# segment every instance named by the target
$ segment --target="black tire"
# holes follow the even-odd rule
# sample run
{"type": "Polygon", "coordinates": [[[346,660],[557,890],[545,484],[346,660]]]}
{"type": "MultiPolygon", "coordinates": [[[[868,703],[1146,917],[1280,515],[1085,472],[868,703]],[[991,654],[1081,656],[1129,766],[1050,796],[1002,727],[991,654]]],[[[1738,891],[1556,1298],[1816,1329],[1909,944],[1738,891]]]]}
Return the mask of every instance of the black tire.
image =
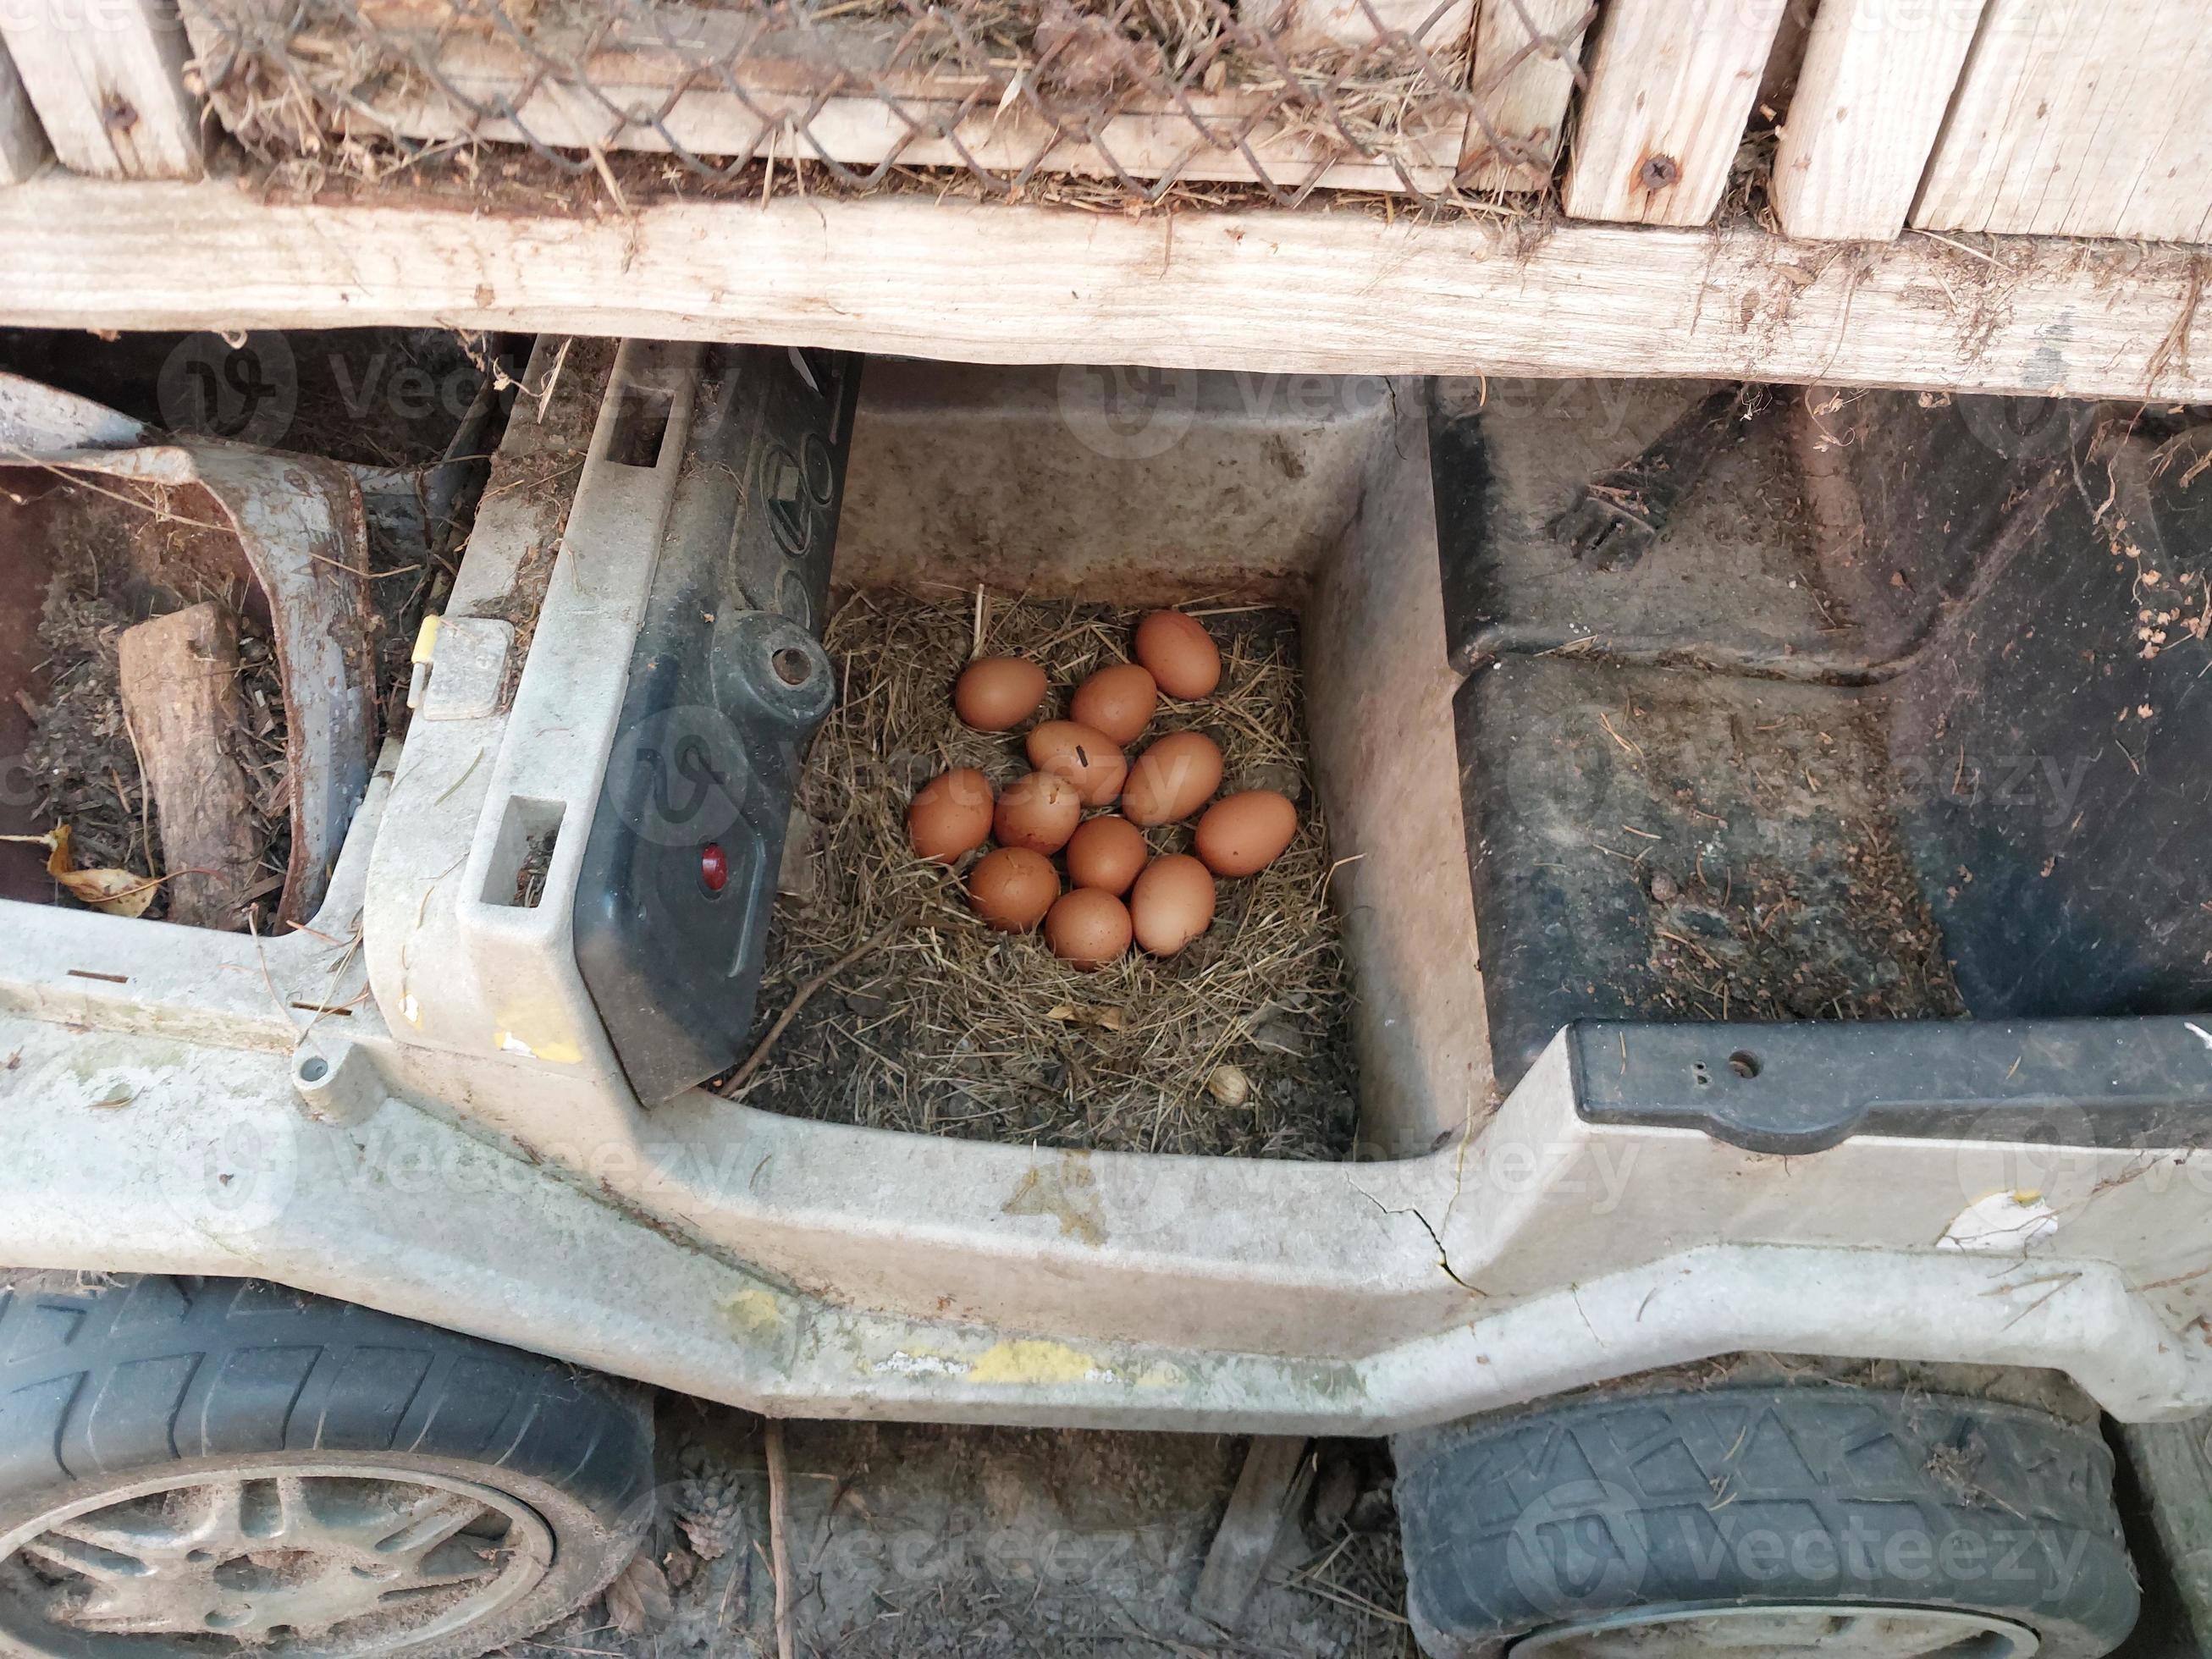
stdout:
{"type": "Polygon", "coordinates": [[[1438,1659],[1488,1659],[1540,1632],[1553,1644],[1583,1624],[1644,1609],[1658,1620],[1702,1607],[1917,1608],[1996,1617],[2035,1632],[2039,1659],[2096,1659],[2124,1640],[2136,1622],[2140,1598],[2112,1495],[2113,1458],[2096,1431],[2032,1409],[1971,1399],[1824,1385],[1604,1395],[1401,1437],[1397,1488],[1413,1625],[1425,1651],[1438,1659]]]}
{"type": "MultiPolygon", "coordinates": [[[[84,1285],[68,1274],[0,1273],[0,1655],[93,1652],[222,1654],[248,1644],[210,1635],[89,1638],[33,1609],[58,1577],[50,1561],[22,1546],[59,1516],[90,1516],[83,1504],[163,1502],[138,1496],[156,1486],[250,1477],[275,1490],[291,1472],[334,1482],[326,1491],[408,1491],[380,1469],[423,1474],[428,1487],[493,1493],[526,1515],[519,1524],[533,1542],[507,1601],[460,1629],[388,1628],[375,1613],[350,1651],[422,1659],[464,1659],[540,1629],[597,1594],[632,1558],[653,1516],[653,1428],[647,1393],[527,1352],[254,1280],[132,1277],[84,1285]]],[[[513,1559],[516,1549],[477,1548],[481,1559],[513,1559]]]]}

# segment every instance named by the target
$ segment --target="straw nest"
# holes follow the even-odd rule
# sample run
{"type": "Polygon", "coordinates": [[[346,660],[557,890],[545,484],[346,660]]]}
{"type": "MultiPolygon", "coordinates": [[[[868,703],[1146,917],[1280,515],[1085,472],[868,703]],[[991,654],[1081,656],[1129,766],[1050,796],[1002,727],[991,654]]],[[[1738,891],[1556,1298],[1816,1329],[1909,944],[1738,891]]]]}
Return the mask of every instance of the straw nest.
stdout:
{"type": "MultiPolygon", "coordinates": [[[[803,1005],[738,1097],[780,1112],[912,1132],[1105,1150],[1321,1158],[1346,1156],[1352,1139],[1355,1088],[1346,1034],[1349,996],[1328,888],[1327,841],[1307,767],[1294,621],[1280,611],[1197,611],[1224,647],[1222,686],[1202,704],[1164,704],[1139,744],[1185,726],[1206,730],[1224,750],[1224,787],[1275,787],[1299,803],[1303,827],[1285,854],[1255,878],[1221,882],[1214,927],[1175,959],[1132,955],[1094,973],[1059,963],[1035,934],[1011,939],[987,928],[968,908],[962,872],[917,861],[908,846],[903,812],[915,787],[951,766],[975,765],[1001,787],[1027,769],[1019,736],[968,731],[952,714],[951,685],[972,653],[1025,655],[1048,670],[1049,717],[1091,669],[1123,659],[1137,612],[1083,605],[931,600],[871,591],[845,602],[825,632],[842,693],[811,753],[799,799],[809,847],[787,863],[801,878],[779,906],[756,1029],[764,1034],[809,981],[857,950],[851,964],[803,1005]]],[[[1147,832],[1156,853],[1188,849],[1188,824],[1147,832]]]]}

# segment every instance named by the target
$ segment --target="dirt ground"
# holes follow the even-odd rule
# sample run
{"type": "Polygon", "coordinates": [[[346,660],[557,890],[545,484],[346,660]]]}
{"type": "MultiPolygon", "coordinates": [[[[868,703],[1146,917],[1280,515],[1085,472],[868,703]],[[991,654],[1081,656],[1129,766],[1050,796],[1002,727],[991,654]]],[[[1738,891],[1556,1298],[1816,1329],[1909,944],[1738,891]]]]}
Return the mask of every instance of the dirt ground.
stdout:
{"type": "MultiPolygon", "coordinates": [[[[1261,1588],[1236,1632],[1223,1632],[1190,1613],[1188,1604],[1249,1443],[1232,1437],[977,1429],[791,1421],[785,1425],[796,1653],[865,1659],[1012,1659],[1012,1656],[1315,1656],[1321,1659],[1413,1659],[1387,1456],[1378,1442],[1318,1442],[1316,1474],[1297,1522],[1285,1526],[1261,1588]]],[[[514,1659],[562,1654],[612,1659],[774,1656],[775,1648],[765,1454],[759,1419],[672,1396],[660,1408],[663,1502],[647,1561],[570,1620],[505,1650],[514,1659]]]]}
{"type": "MultiPolygon", "coordinates": [[[[1249,1443],[1235,1437],[852,1425],[795,1420],[785,1424],[795,1652],[805,1659],[995,1659],[1060,1655],[1121,1659],[1420,1659],[1403,1617],[1404,1584],[1387,1451],[1378,1441],[1314,1442],[1315,1476],[1236,1632],[1221,1631],[1189,1613],[1189,1599],[1249,1443]]],[[[672,1395],[659,1406],[660,1517],[639,1561],[617,1585],[563,1622],[501,1651],[507,1658],[772,1659],[777,1650],[763,1423],[750,1415],[672,1395]]],[[[2199,1653],[2124,1457],[2120,1460],[2120,1503],[2145,1591],[2142,1618],[2112,1659],[2190,1659],[2199,1653]]]]}

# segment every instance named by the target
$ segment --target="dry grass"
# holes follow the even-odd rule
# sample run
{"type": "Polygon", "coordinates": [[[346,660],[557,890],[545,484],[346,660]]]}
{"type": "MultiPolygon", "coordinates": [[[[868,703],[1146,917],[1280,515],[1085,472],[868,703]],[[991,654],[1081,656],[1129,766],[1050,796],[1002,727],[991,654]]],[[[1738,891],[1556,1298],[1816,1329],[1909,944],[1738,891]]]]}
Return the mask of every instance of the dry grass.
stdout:
{"type": "MultiPolygon", "coordinates": [[[[1294,623],[1281,611],[1200,611],[1224,647],[1222,688],[1203,704],[1165,706],[1140,744],[1185,726],[1207,729],[1224,749],[1225,787],[1278,787],[1300,802],[1303,830],[1284,856],[1256,878],[1222,882],[1215,927],[1179,957],[1163,962],[1138,954],[1091,974],[1058,963],[1036,935],[1011,939],[989,930],[969,913],[960,875],[915,860],[906,842],[903,812],[915,787],[949,766],[975,765],[1001,786],[1027,769],[1019,737],[969,732],[953,717],[949,688],[977,643],[977,604],[873,591],[853,597],[831,620],[825,642],[842,678],[841,702],[815,742],[799,802],[817,826],[812,894],[780,905],[757,1029],[763,1031],[809,977],[888,926],[890,938],[807,1006],[740,1097],[772,1110],[905,1131],[1100,1149],[1318,1158],[1345,1156],[1352,1142],[1354,1090],[1346,1032],[1348,996],[1334,917],[1326,902],[1327,842],[1309,778],[1294,623]],[[1233,1109],[1207,1091],[1220,1066],[1237,1066],[1251,1080],[1251,1097],[1233,1109]]],[[[1052,714],[1091,669],[1123,658],[1135,613],[1091,605],[998,601],[983,608],[983,650],[1030,657],[1048,669],[1052,714]]],[[[1148,832],[1157,852],[1186,848],[1188,825],[1148,832]]]]}
{"type": "MultiPolygon", "coordinates": [[[[1331,162],[1365,157],[1430,179],[1414,200],[1462,201],[1435,167],[1454,161],[1470,112],[1468,40],[1443,30],[1352,43],[1254,28],[1216,0],[1140,0],[1127,8],[1094,0],[971,0],[927,8],[909,0],[840,0],[789,8],[728,0],[675,9],[653,0],[453,0],[446,8],[389,11],[341,0],[308,0],[274,11],[242,0],[189,0],[214,106],[224,125],[261,160],[320,176],[380,178],[432,161],[491,172],[513,147],[501,143],[483,152],[466,137],[427,143],[396,139],[423,104],[453,112],[463,132],[545,86],[556,102],[584,112],[607,151],[634,143],[658,151],[659,85],[680,64],[698,89],[745,86],[749,65],[758,86],[857,98],[878,83],[927,76],[964,89],[963,141],[975,144],[1012,100],[1053,124],[1065,142],[1093,145],[1115,114],[1184,112],[1189,146],[1225,149],[1252,136],[1302,143],[1308,154],[1272,163],[1274,186],[1300,200],[1331,162]],[[448,56],[490,51],[513,58],[514,86],[489,91],[480,64],[447,76],[448,56]],[[1253,108],[1200,118],[1189,100],[1238,95],[1253,108]],[[708,13],[734,14],[745,27],[693,32],[708,13]]],[[[1026,201],[1071,184],[1119,203],[1139,199],[1108,170],[1081,180],[1048,169],[1010,189],[1026,201]]],[[[1537,198],[1483,196],[1482,211],[1528,212],[1537,198]]],[[[770,146],[790,166],[814,152],[796,133],[770,146]]],[[[728,157],[665,166],[720,181],[728,157]]],[[[611,180],[612,156],[594,152],[592,170],[611,180]]],[[[902,188],[908,169],[899,168],[873,186],[902,188]]]]}

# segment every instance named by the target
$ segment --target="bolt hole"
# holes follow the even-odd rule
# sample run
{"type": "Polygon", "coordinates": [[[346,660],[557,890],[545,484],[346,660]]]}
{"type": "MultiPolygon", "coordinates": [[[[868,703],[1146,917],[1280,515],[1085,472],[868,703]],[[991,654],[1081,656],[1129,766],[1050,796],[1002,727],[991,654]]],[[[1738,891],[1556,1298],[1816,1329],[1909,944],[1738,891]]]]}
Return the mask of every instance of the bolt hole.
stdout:
{"type": "Polygon", "coordinates": [[[1730,1068],[1738,1077],[1747,1079],[1757,1078],[1763,1069],[1759,1059],[1749,1051],[1740,1050],[1732,1054],[1728,1060],[1730,1068]]]}
{"type": "Polygon", "coordinates": [[[302,1082],[309,1084],[319,1083],[329,1074],[329,1064],[324,1058],[310,1057],[302,1060],[298,1070],[298,1076],[302,1082]]]}
{"type": "Polygon", "coordinates": [[[779,679],[787,685],[794,688],[805,684],[812,676],[813,665],[808,653],[796,647],[785,647],[774,653],[771,659],[772,666],[779,679]]]}
{"type": "Polygon", "coordinates": [[[1708,1068],[1704,1062],[1693,1062],[1692,1068],[1694,1082],[1700,1087],[1710,1085],[1711,1080],[1708,1068]]]}

